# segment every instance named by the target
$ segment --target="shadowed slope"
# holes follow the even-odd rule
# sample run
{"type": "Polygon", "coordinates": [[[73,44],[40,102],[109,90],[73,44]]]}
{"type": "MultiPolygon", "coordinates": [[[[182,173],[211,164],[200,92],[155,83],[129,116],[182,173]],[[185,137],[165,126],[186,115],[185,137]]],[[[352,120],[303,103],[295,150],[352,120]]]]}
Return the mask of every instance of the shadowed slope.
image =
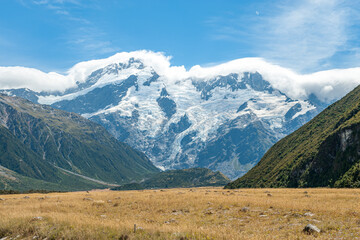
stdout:
{"type": "Polygon", "coordinates": [[[343,98],[327,108],[312,120],[296,131],[278,142],[266,153],[259,163],[244,176],[231,183],[226,186],[228,188],[251,187],[322,187],[326,186],[335,187],[360,187],[360,87],[357,87],[343,98]]]}
{"type": "Polygon", "coordinates": [[[54,109],[48,106],[35,104],[23,99],[0,95],[0,132],[1,148],[0,165],[1,165],[22,175],[51,182],[56,182],[60,181],[58,173],[63,172],[57,167],[98,180],[114,183],[124,183],[134,180],[139,180],[147,175],[159,171],[146,157],[145,155],[118,141],[113,137],[102,127],[76,114],[54,109]]]}

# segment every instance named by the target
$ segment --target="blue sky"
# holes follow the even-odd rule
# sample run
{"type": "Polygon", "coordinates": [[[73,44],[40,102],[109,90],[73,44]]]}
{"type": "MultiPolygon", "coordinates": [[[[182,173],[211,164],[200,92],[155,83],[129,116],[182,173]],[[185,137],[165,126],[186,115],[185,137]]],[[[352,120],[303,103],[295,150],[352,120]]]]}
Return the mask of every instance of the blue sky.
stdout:
{"type": "Polygon", "coordinates": [[[338,68],[360,67],[360,2],[343,0],[304,0],[298,1],[282,0],[276,1],[218,0],[65,0],[0,0],[0,66],[20,66],[31,67],[46,71],[64,72],[76,63],[82,61],[107,57],[117,52],[144,49],[163,52],[167,55],[173,56],[172,65],[184,65],[188,68],[198,64],[206,66],[244,57],[261,57],[269,61],[302,73],[338,68]]]}

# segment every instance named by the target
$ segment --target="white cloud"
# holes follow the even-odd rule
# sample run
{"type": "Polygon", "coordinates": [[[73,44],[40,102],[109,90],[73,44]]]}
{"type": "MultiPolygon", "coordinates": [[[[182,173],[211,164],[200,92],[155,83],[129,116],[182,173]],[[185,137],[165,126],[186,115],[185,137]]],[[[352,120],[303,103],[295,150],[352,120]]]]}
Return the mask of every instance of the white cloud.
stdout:
{"type": "Polygon", "coordinates": [[[232,41],[247,46],[250,50],[250,54],[261,57],[298,71],[305,72],[309,72],[321,69],[330,69],[341,64],[338,59],[338,55],[346,56],[348,63],[353,62],[353,63],[348,65],[354,66],[354,62],[360,63],[356,52],[350,50],[357,46],[358,32],[357,25],[358,27],[360,22],[358,1],[348,0],[304,0],[300,1],[285,0],[281,0],[265,5],[257,4],[261,14],[256,16],[250,15],[238,15],[235,13],[219,18],[214,17],[206,23],[213,28],[213,40],[232,41]]]}
{"type": "Polygon", "coordinates": [[[125,63],[131,58],[138,59],[142,61],[146,65],[151,66],[155,69],[158,74],[163,75],[171,75],[170,71],[170,57],[166,57],[163,53],[157,53],[144,50],[139,51],[129,52],[124,52],[118,53],[108,58],[96,60],[81,62],[77,64],[68,71],[68,77],[72,78],[74,82],[75,81],[84,82],[87,76],[97,69],[102,68],[110,64],[115,63],[125,63]]]}
{"type": "Polygon", "coordinates": [[[31,89],[35,91],[63,91],[66,89],[74,86],[74,82],[65,76],[54,72],[46,73],[36,69],[31,68],[19,67],[0,67],[0,88],[4,89],[19,88],[27,88],[31,89]]]}
{"type": "Polygon", "coordinates": [[[316,95],[320,100],[328,102],[339,99],[354,88],[360,84],[360,68],[341,69],[337,69],[301,75],[289,69],[272,64],[260,58],[243,58],[215,66],[206,68],[195,66],[189,70],[189,75],[200,78],[211,78],[217,75],[226,75],[231,73],[254,72],[258,72],[276,88],[285,93],[290,97],[297,99],[306,99],[311,94],[316,95]]]}
{"type": "Polygon", "coordinates": [[[298,69],[300,65],[302,69],[312,69],[320,65],[325,61],[330,58],[345,45],[349,39],[348,30],[349,25],[352,24],[349,20],[349,10],[343,5],[341,0],[306,0],[282,7],[282,12],[279,16],[273,17],[266,23],[268,31],[266,32],[268,41],[267,45],[268,49],[261,55],[268,59],[275,59],[280,62],[291,62],[291,67],[298,69]]]}
{"type": "Polygon", "coordinates": [[[289,69],[272,64],[260,58],[245,58],[236,60],[210,67],[193,66],[188,72],[183,66],[171,66],[170,61],[171,58],[160,53],[142,50],[143,51],[125,52],[118,53],[108,58],[77,63],[64,75],[56,73],[45,73],[36,69],[20,67],[0,67],[0,89],[19,88],[27,88],[37,91],[63,91],[76,85],[76,82],[84,82],[93,71],[113,63],[125,63],[131,58],[140,59],[146,66],[150,66],[166,81],[180,81],[190,78],[196,78],[209,79],[219,75],[227,75],[231,73],[258,72],[276,88],[287,94],[290,97],[296,99],[305,99],[311,94],[315,94],[320,100],[330,102],[340,98],[360,84],[360,68],[338,69],[317,72],[310,74],[301,75],[289,69]]]}

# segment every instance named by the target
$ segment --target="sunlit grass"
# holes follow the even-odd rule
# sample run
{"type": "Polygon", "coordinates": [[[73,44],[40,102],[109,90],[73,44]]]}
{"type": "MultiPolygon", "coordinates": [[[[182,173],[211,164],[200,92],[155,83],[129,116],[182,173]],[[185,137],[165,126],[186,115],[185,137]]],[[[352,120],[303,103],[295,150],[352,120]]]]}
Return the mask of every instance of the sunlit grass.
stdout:
{"type": "Polygon", "coordinates": [[[15,237],[32,239],[35,235],[40,238],[55,239],[63,238],[69,239],[144,239],[303,239],[315,237],[302,233],[303,228],[311,222],[323,231],[315,236],[319,239],[339,238],[344,239],[360,239],[360,189],[254,189],[224,190],[220,188],[194,188],[192,189],[175,189],[115,192],[116,191],[101,191],[62,193],[18,195],[6,195],[0,196],[4,200],[0,201],[0,237],[15,237]],[[138,228],[134,234],[134,223],[138,228]],[[23,197],[30,196],[29,200],[23,197]]]}

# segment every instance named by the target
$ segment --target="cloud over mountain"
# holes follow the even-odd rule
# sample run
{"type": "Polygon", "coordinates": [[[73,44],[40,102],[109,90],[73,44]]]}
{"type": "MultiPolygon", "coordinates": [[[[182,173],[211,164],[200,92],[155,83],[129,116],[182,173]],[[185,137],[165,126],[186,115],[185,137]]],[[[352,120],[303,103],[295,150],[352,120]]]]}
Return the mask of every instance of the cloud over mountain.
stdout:
{"type": "Polygon", "coordinates": [[[305,75],[301,75],[291,70],[270,63],[260,58],[243,58],[209,67],[194,66],[188,70],[181,66],[172,66],[170,62],[171,58],[162,53],[142,50],[134,52],[122,52],[108,58],[82,62],[75,65],[63,75],[55,73],[44,73],[38,70],[18,67],[2,68],[4,74],[0,74],[0,83],[13,89],[1,90],[5,94],[23,97],[36,103],[48,104],[58,109],[76,113],[101,124],[116,138],[145,153],[156,166],[168,169],[191,167],[208,167],[213,170],[218,170],[232,178],[238,177],[254,166],[267,149],[278,140],[304,124],[328,105],[327,103],[342,96],[360,83],[358,76],[360,68],[326,71],[305,75]],[[25,89],[14,88],[27,87],[33,90],[45,92],[40,93],[25,89]]]}
{"type": "Polygon", "coordinates": [[[35,91],[58,91],[62,92],[73,87],[78,83],[84,82],[89,75],[95,70],[106,66],[112,63],[125,63],[131,58],[138,59],[148,66],[152,66],[159,75],[168,81],[180,81],[189,78],[211,78],[218,75],[225,75],[236,72],[240,73],[245,72],[258,72],[275,87],[294,99],[303,99],[307,97],[311,94],[315,94],[320,100],[328,102],[338,99],[360,84],[360,68],[340,69],[336,69],[309,74],[301,75],[289,69],[272,64],[261,58],[247,58],[239,59],[210,67],[203,67],[196,65],[187,71],[183,66],[171,66],[170,59],[172,58],[162,53],[143,50],[142,51],[126,52],[118,53],[108,58],[81,62],[75,65],[67,71],[64,75],[53,72],[46,73],[36,69],[21,67],[0,67],[0,89],[21,88],[28,88],[35,91]]]}
{"type": "Polygon", "coordinates": [[[0,88],[4,89],[11,88],[28,88],[35,91],[63,91],[70,87],[74,86],[74,82],[67,76],[66,76],[53,72],[46,73],[39,70],[33,68],[29,68],[21,67],[15,66],[17,67],[0,67],[0,88]]]}

